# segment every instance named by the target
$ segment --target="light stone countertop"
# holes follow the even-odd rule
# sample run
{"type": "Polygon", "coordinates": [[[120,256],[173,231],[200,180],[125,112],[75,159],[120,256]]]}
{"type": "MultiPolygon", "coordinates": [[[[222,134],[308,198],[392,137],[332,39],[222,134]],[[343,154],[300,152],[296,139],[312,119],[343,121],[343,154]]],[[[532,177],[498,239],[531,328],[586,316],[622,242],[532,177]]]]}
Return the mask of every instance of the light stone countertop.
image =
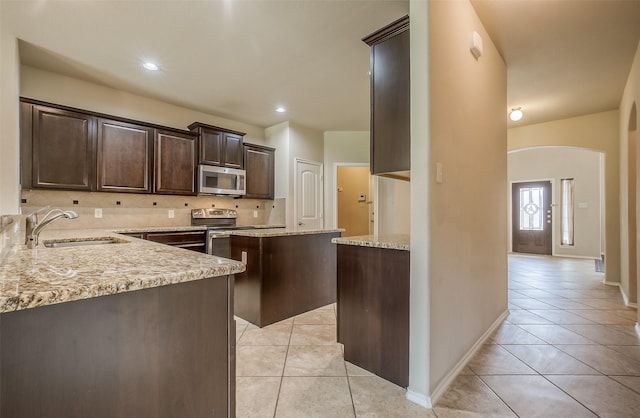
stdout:
{"type": "Polygon", "coordinates": [[[28,249],[23,245],[16,245],[0,267],[0,313],[107,295],[244,272],[246,266],[241,262],[203,254],[166,245],[119,235],[107,230],[44,230],[40,236],[40,246],[35,249],[28,249]],[[97,238],[114,238],[122,243],[58,248],[48,248],[43,245],[50,240],[96,239],[97,238]]]}
{"type": "MultiPolygon", "coordinates": [[[[117,228],[113,229],[113,232],[122,234],[154,232],[180,232],[203,231],[209,228],[206,226],[161,226],[139,227],[135,227],[117,228]]],[[[284,228],[284,225],[238,225],[241,227],[248,227],[256,229],[263,229],[284,228]]]]}
{"type": "Polygon", "coordinates": [[[377,236],[373,235],[355,236],[336,238],[332,239],[332,242],[337,244],[359,246],[377,248],[410,251],[410,235],[399,235],[385,235],[377,236]]]}
{"type": "Polygon", "coordinates": [[[267,237],[290,236],[301,235],[322,234],[329,233],[344,232],[344,229],[322,229],[300,230],[277,228],[268,228],[266,229],[257,229],[241,230],[231,231],[231,235],[248,237],[261,238],[267,237]]]}

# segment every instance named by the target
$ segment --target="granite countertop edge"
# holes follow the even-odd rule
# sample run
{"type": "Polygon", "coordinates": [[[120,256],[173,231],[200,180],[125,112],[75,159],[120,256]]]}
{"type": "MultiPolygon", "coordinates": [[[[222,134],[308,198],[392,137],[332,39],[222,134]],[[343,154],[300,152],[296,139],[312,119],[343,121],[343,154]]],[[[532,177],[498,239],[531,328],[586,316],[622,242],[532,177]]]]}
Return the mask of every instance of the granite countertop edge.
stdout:
{"type": "Polygon", "coordinates": [[[380,236],[370,235],[365,235],[361,236],[355,236],[336,238],[332,239],[332,243],[343,245],[359,246],[364,247],[410,251],[410,237],[407,235],[384,235],[380,236]]]}
{"type": "Polygon", "coordinates": [[[266,237],[290,236],[301,235],[326,234],[331,233],[344,232],[344,229],[318,229],[300,230],[276,228],[267,228],[263,229],[257,228],[258,229],[241,230],[231,231],[230,234],[237,236],[261,238],[266,237]]]}
{"type": "Polygon", "coordinates": [[[28,249],[23,245],[15,245],[0,267],[0,313],[8,312],[109,295],[214,277],[231,275],[245,271],[246,265],[242,262],[199,253],[149,241],[124,236],[108,230],[52,230],[43,232],[40,238],[41,244],[50,241],[92,240],[98,238],[113,238],[120,243],[60,248],[47,248],[42,245],[35,249],[28,249]]]}

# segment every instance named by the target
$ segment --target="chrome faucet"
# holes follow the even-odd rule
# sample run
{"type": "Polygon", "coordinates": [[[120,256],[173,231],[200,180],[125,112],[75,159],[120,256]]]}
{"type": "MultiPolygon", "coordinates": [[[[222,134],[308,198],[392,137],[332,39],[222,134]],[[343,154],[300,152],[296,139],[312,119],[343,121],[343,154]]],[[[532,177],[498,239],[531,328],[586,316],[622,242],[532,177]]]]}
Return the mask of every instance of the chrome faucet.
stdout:
{"type": "Polygon", "coordinates": [[[25,238],[27,247],[31,249],[37,247],[40,232],[49,224],[61,218],[72,219],[78,218],[78,214],[73,211],[64,211],[55,207],[45,215],[41,223],[38,223],[37,217],[37,213],[41,211],[41,209],[29,215],[26,219],[25,238]],[[55,213],[55,215],[49,216],[55,213]]]}
{"type": "Polygon", "coordinates": [[[50,206],[48,205],[35,210],[27,215],[26,219],[25,230],[25,244],[28,244],[29,238],[32,234],[35,227],[38,223],[38,214],[50,208],[50,206]]]}

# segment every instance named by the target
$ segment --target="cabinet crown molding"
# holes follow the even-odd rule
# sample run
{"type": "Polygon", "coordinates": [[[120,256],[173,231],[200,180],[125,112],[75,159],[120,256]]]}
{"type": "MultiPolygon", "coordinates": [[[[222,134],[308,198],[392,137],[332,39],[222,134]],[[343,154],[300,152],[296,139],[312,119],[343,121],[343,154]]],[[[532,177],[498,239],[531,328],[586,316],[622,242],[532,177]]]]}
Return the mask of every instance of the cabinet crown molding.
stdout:
{"type": "Polygon", "coordinates": [[[409,29],[409,16],[407,15],[370,34],[361,40],[371,46],[390,38],[400,33],[409,29]]]}
{"type": "Polygon", "coordinates": [[[246,133],[216,126],[207,124],[200,122],[194,122],[188,126],[188,129],[192,131],[198,128],[204,128],[222,132],[234,134],[242,136],[246,136],[246,133]]]}

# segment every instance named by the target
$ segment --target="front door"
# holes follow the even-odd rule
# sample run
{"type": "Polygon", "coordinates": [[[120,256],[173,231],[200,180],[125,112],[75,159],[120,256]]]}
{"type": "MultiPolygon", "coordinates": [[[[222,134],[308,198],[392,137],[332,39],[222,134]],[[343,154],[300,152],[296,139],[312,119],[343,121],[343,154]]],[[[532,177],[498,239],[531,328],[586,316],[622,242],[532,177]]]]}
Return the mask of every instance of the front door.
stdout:
{"type": "Polygon", "coordinates": [[[513,252],[530,253],[552,255],[552,232],[551,181],[541,181],[538,182],[512,183],[512,248],[513,252]]]}
{"type": "Polygon", "coordinates": [[[323,229],[323,190],[322,175],[323,165],[319,162],[309,161],[296,159],[296,176],[295,201],[295,210],[296,224],[298,229],[323,229]]]}

